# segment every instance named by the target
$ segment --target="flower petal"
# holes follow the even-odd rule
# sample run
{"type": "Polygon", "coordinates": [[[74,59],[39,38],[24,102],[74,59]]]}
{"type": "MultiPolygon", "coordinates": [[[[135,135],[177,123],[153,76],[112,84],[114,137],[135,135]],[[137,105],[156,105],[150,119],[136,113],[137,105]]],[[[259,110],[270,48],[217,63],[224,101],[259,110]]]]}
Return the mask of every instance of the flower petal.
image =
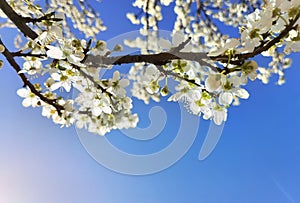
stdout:
{"type": "Polygon", "coordinates": [[[20,97],[25,98],[29,96],[29,90],[25,88],[22,88],[18,90],[17,93],[20,97]]]}
{"type": "Polygon", "coordinates": [[[48,57],[56,59],[64,59],[66,58],[63,53],[63,52],[60,48],[53,46],[49,45],[45,46],[49,49],[46,53],[48,57]]]}

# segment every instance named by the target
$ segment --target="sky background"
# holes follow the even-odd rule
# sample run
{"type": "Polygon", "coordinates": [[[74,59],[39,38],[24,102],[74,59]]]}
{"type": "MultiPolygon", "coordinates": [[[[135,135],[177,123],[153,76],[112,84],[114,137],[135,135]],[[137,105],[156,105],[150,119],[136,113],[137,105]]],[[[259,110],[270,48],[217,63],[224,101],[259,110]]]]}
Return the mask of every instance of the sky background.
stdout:
{"type": "MultiPolygon", "coordinates": [[[[250,83],[247,88],[251,95],[247,101],[242,101],[239,107],[230,108],[228,118],[221,138],[212,154],[203,161],[198,161],[198,154],[208,129],[209,122],[201,120],[196,139],[189,151],[177,163],[165,170],[155,174],[143,176],[133,176],[120,174],[107,169],[95,161],[89,154],[81,143],[74,127],[64,128],[55,125],[49,120],[41,116],[41,109],[24,108],[21,104],[22,99],[17,96],[16,91],[23,85],[14,70],[7,65],[0,71],[0,103],[1,107],[0,124],[0,203],[63,203],[68,202],[77,203],[90,202],[121,203],[125,202],[140,203],[180,202],[231,203],[263,203],[267,202],[280,203],[293,203],[300,202],[300,99],[300,60],[299,55],[294,55],[292,68],[286,71],[286,84],[279,86],[275,85],[275,80],[266,86],[257,81],[250,83]]],[[[113,132],[107,135],[115,145],[125,151],[140,154],[152,153],[167,146],[174,138],[176,134],[176,127],[180,122],[178,106],[174,104],[159,103],[146,106],[141,102],[135,100],[136,107],[134,111],[139,112],[142,120],[138,127],[144,128],[149,125],[148,113],[153,106],[160,106],[164,108],[168,117],[166,127],[158,137],[147,142],[133,141],[117,132],[113,132]]],[[[130,1],[103,0],[99,8],[103,20],[109,29],[101,34],[98,38],[108,39],[129,31],[134,31],[137,27],[131,25],[125,17],[126,11],[135,11],[130,6],[130,1]]],[[[162,25],[164,30],[170,30],[173,18],[171,15],[162,25]]],[[[0,30],[4,42],[9,45],[8,30],[0,30]]]]}

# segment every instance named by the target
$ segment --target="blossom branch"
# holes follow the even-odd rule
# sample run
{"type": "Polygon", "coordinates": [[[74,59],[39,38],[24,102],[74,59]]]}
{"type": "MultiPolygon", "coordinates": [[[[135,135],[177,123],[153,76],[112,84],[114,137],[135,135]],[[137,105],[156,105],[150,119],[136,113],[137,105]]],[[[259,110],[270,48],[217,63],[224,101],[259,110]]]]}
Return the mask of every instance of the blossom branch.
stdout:
{"type": "Polygon", "coordinates": [[[11,55],[14,57],[39,57],[37,58],[47,57],[47,55],[45,54],[40,54],[26,53],[22,53],[22,51],[17,51],[19,52],[11,52],[11,55]]]}
{"type": "MultiPolygon", "coordinates": [[[[181,80],[188,82],[195,85],[199,87],[200,87],[202,86],[194,81],[196,80],[193,80],[186,78],[183,77],[178,74],[174,73],[174,72],[169,70],[165,70],[161,65],[156,65],[156,68],[162,73],[166,76],[170,76],[175,78],[181,80]]],[[[205,91],[204,87],[202,90],[205,91]]]]}
{"type": "Polygon", "coordinates": [[[5,0],[0,0],[0,8],[6,15],[17,27],[24,35],[32,39],[34,39],[38,37],[38,34],[32,30],[28,25],[27,27],[26,21],[23,17],[16,13],[9,5],[5,0]]]}
{"type": "Polygon", "coordinates": [[[38,18],[22,17],[24,22],[28,23],[32,22],[30,23],[35,23],[40,22],[44,20],[58,21],[62,21],[64,19],[58,18],[52,18],[53,15],[54,17],[55,12],[51,12],[51,13],[46,14],[43,16],[39,18],[38,18]]]}
{"type": "Polygon", "coordinates": [[[21,69],[15,60],[13,55],[11,53],[3,43],[1,39],[0,37],[0,43],[5,49],[3,53],[2,53],[5,57],[9,63],[14,69],[16,71],[23,82],[25,87],[26,85],[30,90],[33,93],[37,96],[44,102],[50,105],[51,105],[57,110],[58,114],[61,114],[61,111],[64,110],[64,107],[58,104],[57,103],[55,99],[50,99],[44,96],[41,92],[37,90],[34,86],[23,73],[18,73],[22,70],[21,69]]]}
{"type": "MultiPolygon", "coordinates": [[[[276,37],[274,38],[270,41],[266,43],[264,43],[260,46],[256,47],[253,52],[249,53],[242,54],[238,54],[234,55],[234,60],[233,58],[230,62],[230,64],[236,65],[239,65],[245,61],[246,60],[262,53],[263,52],[268,50],[286,36],[290,31],[294,29],[296,30],[297,28],[297,24],[295,27],[295,24],[298,20],[300,16],[300,12],[299,12],[294,19],[290,20],[288,25],[286,25],[285,29],[276,37]]],[[[209,57],[213,60],[219,61],[225,63],[229,62],[228,61],[228,56],[217,56],[213,57],[209,57]]]]}
{"type": "Polygon", "coordinates": [[[151,54],[129,55],[113,57],[109,57],[97,55],[96,56],[92,55],[88,55],[87,59],[85,63],[87,64],[98,65],[118,65],[134,63],[143,63],[141,62],[150,63],[156,65],[163,65],[168,63],[172,61],[172,60],[183,59],[197,62],[201,65],[203,66],[207,66],[213,69],[213,70],[217,70],[218,69],[202,59],[207,59],[207,60],[211,59],[207,56],[207,53],[203,53],[183,52],[179,52],[175,54],[171,52],[160,52],[162,53],[155,54],[151,54]]]}

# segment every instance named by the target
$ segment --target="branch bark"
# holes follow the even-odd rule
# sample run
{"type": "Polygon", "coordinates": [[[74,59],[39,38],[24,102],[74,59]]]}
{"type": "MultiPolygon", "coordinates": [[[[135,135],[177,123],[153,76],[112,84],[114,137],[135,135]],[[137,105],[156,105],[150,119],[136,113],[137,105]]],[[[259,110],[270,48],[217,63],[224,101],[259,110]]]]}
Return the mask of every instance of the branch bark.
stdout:
{"type": "MultiPolygon", "coordinates": [[[[263,44],[262,45],[255,48],[253,52],[249,53],[241,54],[237,54],[234,56],[236,59],[237,60],[233,60],[229,63],[236,65],[240,65],[240,63],[250,58],[252,58],[257,55],[262,53],[262,52],[266,51],[276,44],[288,34],[291,30],[296,29],[297,29],[297,24],[295,27],[295,24],[298,20],[300,16],[300,12],[294,19],[290,20],[288,25],[286,25],[285,29],[281,31],[281,32],[279,35],[268,42],[263,44]]],[[[209,57],[213,60],[220,61],[220,62],[227,63],[228,61],[228,57],[226,56],[217,56],[215,57],[209,57]]]]}
{"type": "Polygon", "coordinates": [[[20,67],[14,59],[14,57],[11,53],[3,43],[0,37],[0,44],[4,46],[5,48],[4,52],[2,53],[6,58],[9,63],[14,69],[17,73],[23,82],[25,87],[26,85],[30,90],[33,93],[37,96],[43,101],[48,104],[51,105],[57,110],[58,114],[61,114],[61,110],[65,109],[60,105],[56,103],[56,100],[49,99],[46,97],[34,87],[34,86],[23,73],[19,73],[20,70],[21,72],[21,68],[20,67]]]}
{"type": "Polygon", "coordinates": [[[16,13],[11,7],[5,0],[0,0],[0,8],[6,15],[18,28],[24,35],[32,39],[34,39],[38,37],[38,34],[35,32],[28,26],[27,25],[25,20],[23,20],[23,17],[16,13]]]}
{"type": "MultiPolygon", "coordinates": [[[[187,41],[169,52],[163,52],[155,54],[142,55],[129,55],[113,57],[87,55],[88,47],[85,51],[85,63],[97,66],[106,65],[117,65],[133,63],[149,63],[160,66],[170,62],[173,60],[182,59],[198,62],[202,66],[206,66],[217,72],[221,72],[221,69],[213,65],[209,62],[217,62],[228,63],[228,56],[224,55],[210,57],[205,53],[181,52],[179,51],[189,42],[187,41]]],[[[293,29],[298,29],[295,25],[300,16],[300,12],[295,18],[290,20],[288,25],[282,31],[278,36],[269,41],[266,41],[259,46],[255,48],[252,53],[236,54],[229,63],[235,65],[240,65],[250,58],[262,53],[278,43],[293,29]]],[[[38,22],[42,19],[47,18],[46,16],[36,20],[23,17],[15,12],[11,6],[4,0],[0,0],[0,8],[24,35],[33,40],[37,38],[38,34],[27,25],[28,22],[38,22]]],[[[36,90],[33,85],[23,73],[18,74],[26,86],[28,86],[32,92],[41,98],[41,100],[55,107],[58,111],[63,110],[63,107],[57,104],[55,100],[50,100],[42,95],[43,94],[36,90]]],[[[3,54],[11,65],[16,70],[17,74],[21,69],[14,59],[17,56],[25,56],[34,55],[30,53],[14,52],[10,52],[4,45],[0,38],[0,42],[5,48],[3,54]]],[[[105,89],[99,85],[96,81],[78,67],[75,68],[84,76],[91,80],[97,87],[103,91],[105,91],[105,89]]],[[[167,74],[179,78],[181,76],[174,75],[172,72],[167,74]]],[[[60,19],[51,19],[55,21],[60,19]]],[[[201,9],[200,5],[198,9],[201,9]]]]}
{"type": "Polygon", "coordinates": [[[123,56],[111,57],[96,55],[88,55],[87,59],[85,63],[87,64],[100,65],[117,65],[133,63],[143,63],[141,62],[150,63],[156,65],[163,65],[173,60],[179,59],[183,59],[198,62],[200,65],[209,67],[215,71],[218,71],[217,67],[213,66],[209,63],[205,61],[205,59],[210,60],[206,53],[181,52],[174,53],[170,52],[163,52],[161,53],[156,54],[138,55],[127,55],[123,56]]]}

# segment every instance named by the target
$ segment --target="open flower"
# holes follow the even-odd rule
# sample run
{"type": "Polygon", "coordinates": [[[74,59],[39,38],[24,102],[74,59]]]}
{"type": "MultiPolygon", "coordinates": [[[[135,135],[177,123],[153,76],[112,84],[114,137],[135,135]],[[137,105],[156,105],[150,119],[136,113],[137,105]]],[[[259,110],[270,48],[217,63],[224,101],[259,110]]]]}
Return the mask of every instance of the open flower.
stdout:
{"type": "Polygon", "coordinates": [[[42,70],[42,63],[38,58],[34,57],[27,57],[26,60],[23,65],[23,69],[18,73],[26,73],[30,75],[34,75],[38,73],[42,70]]]}
{"type": "Polygon", "coordinates": [[[213,49],[212,50],[208,55],[209,56],[218,56],[224,54],[227,50],[231,50],[232,48],[232,50],[239,46],[240,44],[239,40],[234,38],[233,38],[226,40],[226,42],[221,44],[221,47],[217,47],[213,49]]]}
{"type": "Polygon", "coordinates": [[[125,96],[126,92],[125,87],[127,87],[129,84],[129,80],[124,78],[120,79],[120,75],[119,71],[115,71],[113,75],[113,78],[109,80],[108,85],[109,86],[108,91],[114,93],[117,94],[115,95],[120,97],[125,96]]]}
{"type": "Polygon", "coordinates": [[[213,92],[220,88],[222,84],[221,79],[222,75],[220,74],[211,74],[206,78],[205,83],[205,87],[207,91],[212,92],[213,92]]]}
{"type": "Polygon", "coordinates": [[[215,123],[215,124],[220,125],[227,120],[227,110],[226,108],[216,107],[218,108],[214,108],[213,111],[213,119],[215,123]]]}
{"type": "Polygon", "coordinates": [[[95,116],[99,116],[103,113],[107,114],[111,114],[112,112],[112,110],[110,106],[110,102],[108,98],[106,96],[102,95],[98,95],[93,101],[92,114],[95,116]]]}
{"type": "Polygon", "coordinates": [[[233,94],[231,92],[227,91],[225,92],[221,92],[219,96],[219,104],[226,106],[230,105],[232,103],[233,99],[233,94]]]}
{"type": "Polygon", "coordinates": [[[79,62],[82,60],[83,60],[84,56],[82,48],[75,47],[72,45],[72,41],[74,40],[61,40],[59,44],[61,46],[57,47],[49,45],[46,46],[48,49],[46,53],[48,57],[55,59],[61,60],[63,59],[67,59],[68,62],[72,64],[80,66],[85,66],[79,62]]]}
{"type": "Polygon", "coordinates": [[[22,88],[18,90],[17,93],[20,97],[24,98],[23,102],[22,103],[23,106],[26,107],[33,106],[31,107],[36,107],[41,105],[41,103],[40,98],[33,93],[31,91],[29,88],[22,88]]]}
{"type": "Polygon", "coordinates": [[[50,86],[50,90],[53,91],[62,87],[68,92],[70,92],[72,84],[72,78],[66,75],[57,73],[52,73],[51,76],[56,82],[55,82],[50,86]]]}

